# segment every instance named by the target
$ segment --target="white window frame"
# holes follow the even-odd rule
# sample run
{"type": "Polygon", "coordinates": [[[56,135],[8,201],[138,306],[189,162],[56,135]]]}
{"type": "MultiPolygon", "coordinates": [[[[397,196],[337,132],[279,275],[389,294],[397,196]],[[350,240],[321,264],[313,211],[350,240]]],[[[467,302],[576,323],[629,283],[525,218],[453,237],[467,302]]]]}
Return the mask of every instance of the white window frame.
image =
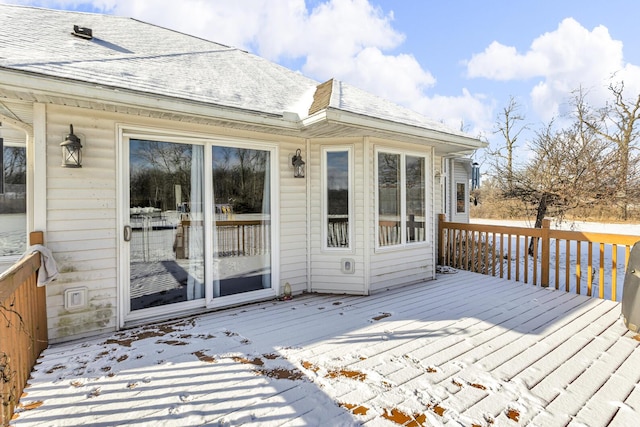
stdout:
{"type": "Polygon", "coordinates": [[[213,279],[213,260],[210,255],[213,251],[213,245],[211,213],[209,209],[204,209],[205,227],[205,298],[134,311],[130,311],[129,266],[130,246],[123,241],[122,232],[119,233],[119,259],[118,296],[119,300],[118,323],[120,327],[142,321],[151,317],[167,318],[172,315],[185,313],[189,311],[230,306],[276,296],[280,294],[280,245],[278,237],[280,233],[278,195],[280,191],[279,172],[279,144],[242,138],[224,137],[185,131],[177,131],[124,124],[117,124],[118,145],[117,152],[118,164],[117,185],[120,192],[118,212],[118,227],[121,231],[128,222],[128,207],[129,169],[123,166],[129,164],[129,139],[146,139],[167,142],[200,145],[204,146],[204,202],[207,207],[212,205],[213,184],[211,179],[212,165],[211,150],[213,146],[221,146],[269,151],[271,160],[270,170],[271,192],[271,288],[253,292],[237,294],[223,297],[213,297],[211,283],[213,279]]]}
{"type": "Polygon", "coordinates": [[[455,215],[463,215],[467,214],[468,210],[468,200],[469,198],[468,193],[469,189],[468,188],[468,184],[463,181],[456,181],[454,190],[455,194],[455,202],[454,211],[455,215]],[[463,199],[464,207],[464,211],[458,211],[458,186],[463,184],[464,190],[463,199]]]}
{"type": "Polygon", "coordinates": [[[374,151],[375,211],[375,251],[384,251],[402,248],[427,245],[429,240],[429,227],[427,227],[429,214],[429,201],[428,194],[430,155],[427,153],[381,147],[377,147],[374,151]],[[386,153],[400,156],[400,209],[400,222],[402,231],[401,236],[400,244],[381,246],[380,243],[379,210],[379,166],[378,161],[380,153],[386,153]],[[425,181],[424,190],[425,209],[424,207],[425,223],[425,240],[416,242],[407,242],[406,233],[407,214],[406,211],[407,202],[406,197],[406,156],[419,157],[424,159],[424,177],[425,181]]]}
{"type": "Polygon", "coordinates": [[[339,146],[323,146],[321,152],[322,184],[321,218],[322,230],[322,247],[323,251],[338,252],[345,252],[349,253],[353,252],[354,244],[353,240],[354,232],[354,200],[353,177],[354,169],[353,150],[353,146],[349,145],[341,145],[339,146]],[[327,160],[327,154],[331,152],[347,152],[348,160],[348,207],[349,211],[348,218],[348,235],[349,247],[329,247],[327,243],[328,239],[328,189],[327,181],[328,177],[327,160]]]}

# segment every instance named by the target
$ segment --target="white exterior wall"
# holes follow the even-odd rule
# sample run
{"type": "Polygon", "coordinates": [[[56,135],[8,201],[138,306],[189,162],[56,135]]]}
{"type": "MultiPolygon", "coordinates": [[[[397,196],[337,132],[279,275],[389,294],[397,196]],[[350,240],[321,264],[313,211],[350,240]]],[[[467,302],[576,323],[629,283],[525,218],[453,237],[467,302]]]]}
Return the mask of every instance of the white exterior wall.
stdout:
{"type": "MultiPolygon", "coordinates": [[[[279,170],[278,207],[280,221],[276,260],[279,271],[278,283],[272,283],[277,290],[289,281],[294,294],[306,291],[357,294],[366,294],[401,285],[433,279],[437,233],[437,214],[441,212],[444,181],[434,180],[434,171],[441,166],[441,157],[434,157],[432,147],[368,138],[333,138],[308,140],[164,120],[77,108],[39,104],[36,119],[41,118],[47,123],[34,123],[34,128],[45,128],[44,132],[36,133],[36,147],[46,137],[46,187],[33,192],[43,199],[33,206],[46,206],[45,243],[52,251],[61,273],[58,280],[47,286],[49,334],[52,343],[117,330],[122,321],[119,317],[119,261],[122,229],[119,219],[123,189],[117,187],[118,128],[145,127],[161,135],[163,129],[174,134],[183,132],[200,137],[245,139],[278,144],[278,158],[274,165],[279,170]],[[427,242],[399,247],[377,248],[375,147],[426,155],[427,199],[427,242]],[[353,233],[351,250],[346,251],[326,250],[323,244],[322,196],[323,190],[321,163],[323,147],[350,147],[352,156],[353,233]],[[83,168],[75,169],[61,168],[60,143],[68,133],[71,122],[83,145],[83,168]],[[69,311],[64,308],[64,290],[81,287],[87,288],[87,307],[69,311]],[[307,167],[307,179],[294,178],[290,160],[299,148],[307,167]],[[341,261],[345,258],[355,261],[355,272],[351,274],[341,272],[341,261]]],[[[463,178],[468,185],[468,175],[463,163],[450,168],[450,212],[455,210],[455,181],[463,178]]],[[[44,212],[35,212],[36,216],[45,217],[44,212]]]]}
{"type": "Polygon", "coordinates": [[[367,294],[366,281],[367,272],[365,266],[365,236],[364,187],[365,183],[363,162],[364,154],[363,148],[364,144],[361,138],[332,138],[310,140],[310,152],[311,166],[309,175],[311,191],[310,203],[311,235],[310,241],[311,259],[311,291],[329,293],[367,294]],[[352,185],[350,189],[353,200],[351,248],[347,250],[343,249],[326,249],[323,239],[324,233],[323,205],[324,183],[326,179],[321,170],[321,165],[324,147],[350,147],[352,158],[352,185]],[[341,269],[341,260],[346,258],[353,259],[355,266],[355,273],[343,273],[341,269]]]}
{"type": "Polygon", "coordinates": [[[274,258],[280,262],[280,283],[272,285],[280,286],[288,280],[295,294],[307,289],[306,246],[306,180],[293,178],[293,170],[288,167],[289,155],[298,148],[302,149],[303,158],[307,158],[305,140],[230,130],[226,129],[74,108],[46,106],[47,162],[47,181],[46,196],[47,224],[45,232],[45,243],[52,251],[61,273],[58,279],[47,286],[49,337],[53,342],[69,337],[77,338],[115,330],[118,326],[118,261],[121,230],[117,222],[122,190],[117,188],[116,145],[117,138],[116,129],[117,124],[181,131],[215,137],[225,136],[277,142],[279,146],[279,159],[273,165],[279,169],[280,188],[275,190],[279,193],[280,231],[279,254],[274,258]],[[74,124],[74,132],[83,140],[83,167],[78,169],[61,168],[60,143],[68,132],[70,123],[74,124]],[[87,308],[69,311],[64,309],[63,295],[67,288],[87,287],[87,308]]]}
{"type": "Polygon", "coordinates": [[[60,272],[59,278],[47,286],[47,296],[49,339],[55,341],[66,336],[88,335],[117,329],[117,241],[116,236],[117,210],[115,122],[88,110],[63,108],[48,106],[46,110],[47,160],[46,217],[45,243],[52,251],[60,272]],[[82,138],[83,152],[83,167],[78,169],[61,168],[60,143],[69,132],[69,123],[74,124],[74,133],[82,138]],[[87,307],[67,312],[64,307],[64,290],[78,287],[87,287],[87,307]]]}
{"type": "Polygon", "coordinates": [[[370,281],[369,292],[371,293],[401,285],[420,282],[434,278],[434,251],[435,247],[434,240],[436,236],[431,232],[432,228],[426,226],[426,242],[397,247],[376,248],[376,205],[375,200],[377,196],[376,191],[375,151],[376,147],[406,150],[407,152],[420,153],[426,155],[425,171],[427,179],[427,190],[426,207],[427,213],[426,224],[433,224],[434,217],[433,208],[433,150],[429,147],[395,143],[390,141],[372,140],[368,150],[369,166],[369,212],[368,233],[372,252],[370,260],[370,281]]]}

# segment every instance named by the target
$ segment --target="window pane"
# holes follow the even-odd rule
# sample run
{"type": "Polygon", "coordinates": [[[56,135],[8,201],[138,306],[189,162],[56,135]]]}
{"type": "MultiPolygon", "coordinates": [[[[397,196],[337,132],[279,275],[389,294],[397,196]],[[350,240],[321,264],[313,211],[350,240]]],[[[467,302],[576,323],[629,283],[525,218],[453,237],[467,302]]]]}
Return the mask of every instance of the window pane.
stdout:
{"type": "Polygon", "coordinates": [[[329,151],[326,156],[327,210],[327,247],[332,247],[349,248],[349,155],[348,151],[329,151]]]}
{"type": "Polygon", "coordinates": [[[400,226],[401,222],[401,212],[400,207],[401,199],[400,184],[401,180],[400,175],[400,155],[380,152],[378,154],[378,203],[379,225],[379,242],[380,246],[386,246],[400,244],[401,240],[400,226]]]}
{"type": "Polygon", "coordinates": [[[18,256],[23,254],[27,248],[26,219],[26,149],[22,146],[10,146],[2,144],[4,139],[0,138],[0,185],[0,273],[8,268],[14,263],[18,256]],[[2,257],[7,257],[3,261],[2,257]]]}
{"type": "Polygon", "coordinates": [[[464,213],[466,210],[466,203],[465,196],[466,192],[465,185],[464,183],[457,183],[456,186],[456,212],[459,213],[464,213]]]}
{"type": "Polygon", "coordinates": [[[270,166],[270,151],[229,147],[214,146],[212,150],[214,217],[214,273],[213,294],[218,297],[271,288],[271,237],[270,206],[271,201],[270,166]]]}
{"type": "Polygon", "coordinates": [[[425,162],[423,157],[418,157],[406,156],[406,205],[407,242],[414,242],[425,241],[425,213],[426,209],[425,202],[425,162]]]}

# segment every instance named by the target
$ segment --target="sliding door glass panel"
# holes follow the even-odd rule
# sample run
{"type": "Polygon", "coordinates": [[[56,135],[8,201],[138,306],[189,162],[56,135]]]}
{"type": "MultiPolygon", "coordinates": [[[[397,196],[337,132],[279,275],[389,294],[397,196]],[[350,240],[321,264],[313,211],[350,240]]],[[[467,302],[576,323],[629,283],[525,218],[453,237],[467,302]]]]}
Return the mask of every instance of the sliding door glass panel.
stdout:
{"type": "Polygon", "coordinates": [[[129,171],[129,223],[132,229],[130,244],[130,303],[131,311],[204,298],[204,255],[203,194],[202,187],[204,166],[203,157],[204,151],[203,146],[133,139],[130,142],[129,171]]]}
{"type": "Polygon", "coordinates": [[[212,170],[214,211],[213,230],[213,297],[220,297],[271,288],[271,187],[270,178],[271,156],[269,151],[234,147],[212,146],[212,170]]]}

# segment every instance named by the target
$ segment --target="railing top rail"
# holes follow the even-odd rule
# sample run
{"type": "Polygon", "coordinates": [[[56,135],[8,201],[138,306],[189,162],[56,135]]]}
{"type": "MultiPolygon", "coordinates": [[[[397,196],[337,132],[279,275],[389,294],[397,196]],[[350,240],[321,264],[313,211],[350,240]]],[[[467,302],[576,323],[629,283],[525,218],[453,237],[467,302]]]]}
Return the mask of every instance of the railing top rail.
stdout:
{"type": "Polygon", "coordinates": [[[40,252],[35,252],[22,259],[0,275],[0,304],[1,304],[14,293],[19,286],[40,267],[40,252]]]}
{"type": "MultiPolygon", "coordinates": [[[[624,245],[629,246],[633,246],[636,242],[640,241],[640,236],[636,235],[630,235],[603,233],[582,231],[576,231],[548,229],[549,237],[553,239],[586,242],[624,245]]],[[[533,237],[542,237],[542,229],[484,224],[472,224],[452,222],[442,222],[442,227],[446,229],[455,229],[469,231],[486,232],[509,235],[517,235],[533,237]]]]}
{"type": "Polygon", "coordinates": [[[473,231],[484,232],[486,231],[501,234],[521,235],[525,236],[540,237],[542,232],[541,229],[522,227],[503,226],[484,224],[474,224],[451,222],[442,222],[442,227],[445,228],[456,229],[468,231],[473,231]]]}
{"type": "Polygon", "coordinates": [[[571,240],[575,241],[624,245],[633,246],[638,241],[640,241],[640,236],[591,232],[558,230],[550,230],[549,234],[551,238],[561,240],[571,240]]]}

